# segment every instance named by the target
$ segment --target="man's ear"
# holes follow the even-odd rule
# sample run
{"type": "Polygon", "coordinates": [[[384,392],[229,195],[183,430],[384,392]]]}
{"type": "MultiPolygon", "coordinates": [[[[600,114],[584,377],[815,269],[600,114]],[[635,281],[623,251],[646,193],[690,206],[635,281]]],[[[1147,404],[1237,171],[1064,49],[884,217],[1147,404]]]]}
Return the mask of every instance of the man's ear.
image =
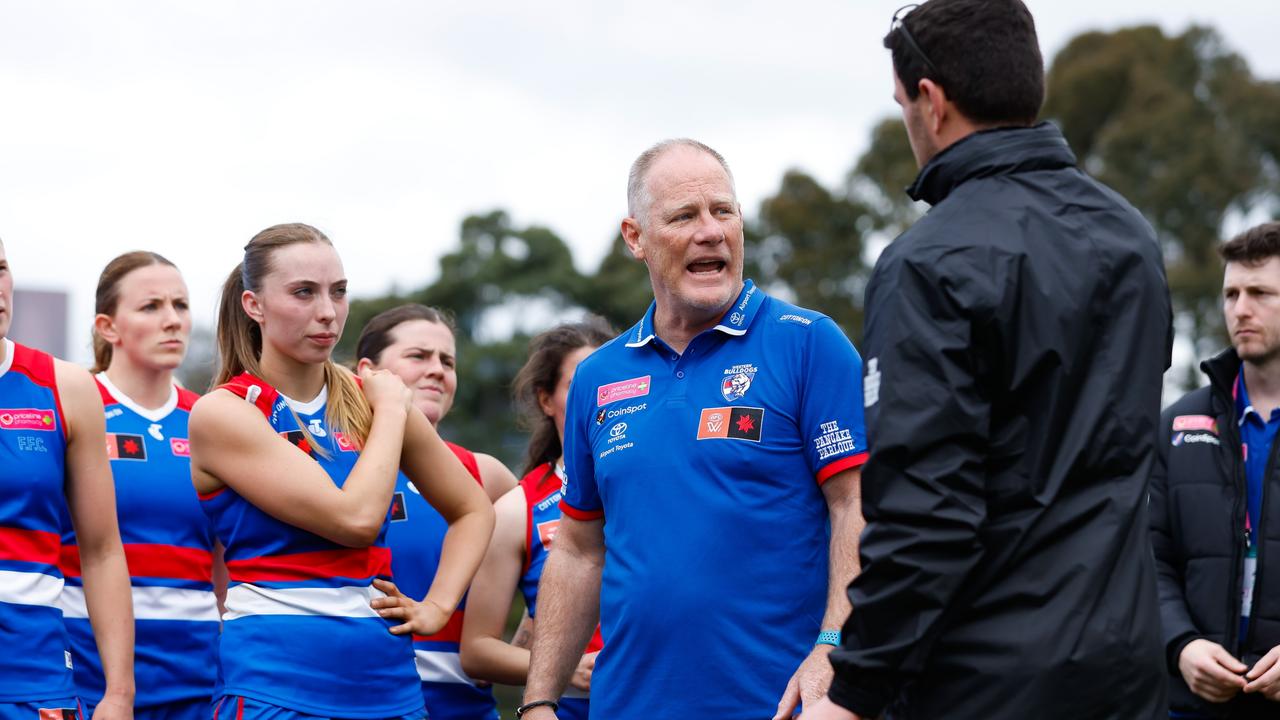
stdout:
{"type": "Polygon", "coordinates": [[[922,78],[918,84],[920,95],[927,99],[923,111],[929,130],[935,135],[940,135],[950,112],[950,104],[944,88],[929,78],[922,78]]]}
{"type": "Polygon", "coordinates": [[[621,224],[621,233],[625,243],[632,254],[637,260],[645,260],[643,248],[640,242],[641,229],[638,220],[633,217],[628,217],[623,220],[621,224]]]}

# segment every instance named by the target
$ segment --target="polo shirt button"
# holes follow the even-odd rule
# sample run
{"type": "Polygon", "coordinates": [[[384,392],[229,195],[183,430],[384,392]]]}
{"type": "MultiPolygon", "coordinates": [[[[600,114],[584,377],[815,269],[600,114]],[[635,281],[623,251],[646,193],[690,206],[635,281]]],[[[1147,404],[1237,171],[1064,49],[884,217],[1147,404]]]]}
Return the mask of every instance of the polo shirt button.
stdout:
{"type": "Polygon", "coordinates": [[[685,374],[684,371],[677,371],[676,376],[681,379],[684,378],[685,374]]]}

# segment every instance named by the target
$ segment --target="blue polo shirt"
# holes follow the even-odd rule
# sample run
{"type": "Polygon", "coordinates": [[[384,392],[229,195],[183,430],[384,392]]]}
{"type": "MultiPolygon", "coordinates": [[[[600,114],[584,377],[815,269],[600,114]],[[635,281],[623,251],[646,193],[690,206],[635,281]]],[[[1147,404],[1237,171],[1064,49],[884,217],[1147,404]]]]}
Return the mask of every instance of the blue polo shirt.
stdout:
{"type": "Polygon", "coordinates": [[[592,717],[622,720],[662,717],[701,717],[728,720],[771,717],[791,675],[812,648],[825,609],[828,580],[828,512],[819,484],[842,470],[859,467],[867,457],[863,416],[861,359],[830,317],[771,298],[749,281],[719,324],[696,337],[680,355],[653,333],[653,305],[638,324],[588,357],[576,370],[568,397],[564,447],[567,478],[562,510],[574,519],[602,519],[606,550],[600,602],[604,649],[597,658],[592,681],[592,717]]]}
{"type": "MultiPolygon", "coordinates": [[[[1242,371],[1237,378],[1235,389],[1236,408],[1245,462],[1247,525],[1249,543],[1245,565],[1245,574],[1252,575],[1256,566],[1257,530],[1259,526],[1263,492],[1272,445],[1280,428],[1280,409],[1273,410],[1270,418],[1265,419],[1251,405],[1242,371]]],[[[1242,598],[1242,606],[1240,638],[1242,643],[1247,633],[1251,598],[1242,598]]],[[[1246,577],[1244,585],[1246,593],[1253,585],[1251,577],[1246,577]]]]}

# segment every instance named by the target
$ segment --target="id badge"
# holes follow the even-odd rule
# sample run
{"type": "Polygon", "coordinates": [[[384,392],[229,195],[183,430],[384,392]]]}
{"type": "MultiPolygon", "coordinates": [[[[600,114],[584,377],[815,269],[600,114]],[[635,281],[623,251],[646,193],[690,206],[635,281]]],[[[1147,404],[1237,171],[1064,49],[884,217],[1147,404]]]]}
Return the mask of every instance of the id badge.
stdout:
{"type": "Polygon", "coordinates": [[[1244,562],[1243,584],[1242,591],[1242,617],[1250,617],[1256,578],[1257,562],[1257,554],[1256,549],[1250,548],[1246,555],[1244,562]]]}

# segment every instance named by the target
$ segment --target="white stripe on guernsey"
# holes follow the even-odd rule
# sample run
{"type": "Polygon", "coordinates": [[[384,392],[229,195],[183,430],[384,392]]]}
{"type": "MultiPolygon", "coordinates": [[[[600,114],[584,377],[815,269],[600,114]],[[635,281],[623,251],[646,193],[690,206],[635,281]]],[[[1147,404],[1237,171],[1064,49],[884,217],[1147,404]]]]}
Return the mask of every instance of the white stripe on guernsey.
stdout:
{"type": "MultiPolygon", "coordinates": [[[[163,587],[135,587],[131,587],[134,618],[139,620],[219,621],[215,593],[208,591],[163,587]]],[[[88,615],[83,586],[66,586],[58,600],[58,606],[63,610],[65,617],[86,619],[88,615]]]]}
{"type": "MultiPolygon", "coordinates": [[[[459,654],[454,652],[434,651],[415,649],[415,663],[419,678],[423,682],[466,684],[475,685],[475,681],[464,672],[461,666],[459,654]]],[[[579,699],[588,698],[590,694],[569,686],[561,697],[579,699]]]]}
{"type": "Polygon", "coordinates": [[[224,622],[244,617],[260,615],[288,615],[363,618],[376,618],[380,617],[370,605],[372,599],[386,597],[385,593],[370,586],[360,587],[270,589],[246,583],[229,587],[226,599],[226,612],[223,617],[224,622]]]}
{"type": "Polygon", "coordinates": [[[40,573],[0,570],[0,602],[15,604],[47,606],[54,607],[63,588],[64,579],[40,573]]]}
{"type": "Polygon", "coordinates": [[[415,649],[415,663],[419,677],[424,682],[474,684],[473,680],[462,670],[459,654],[454,652],[434,651],[415,649]]]}

